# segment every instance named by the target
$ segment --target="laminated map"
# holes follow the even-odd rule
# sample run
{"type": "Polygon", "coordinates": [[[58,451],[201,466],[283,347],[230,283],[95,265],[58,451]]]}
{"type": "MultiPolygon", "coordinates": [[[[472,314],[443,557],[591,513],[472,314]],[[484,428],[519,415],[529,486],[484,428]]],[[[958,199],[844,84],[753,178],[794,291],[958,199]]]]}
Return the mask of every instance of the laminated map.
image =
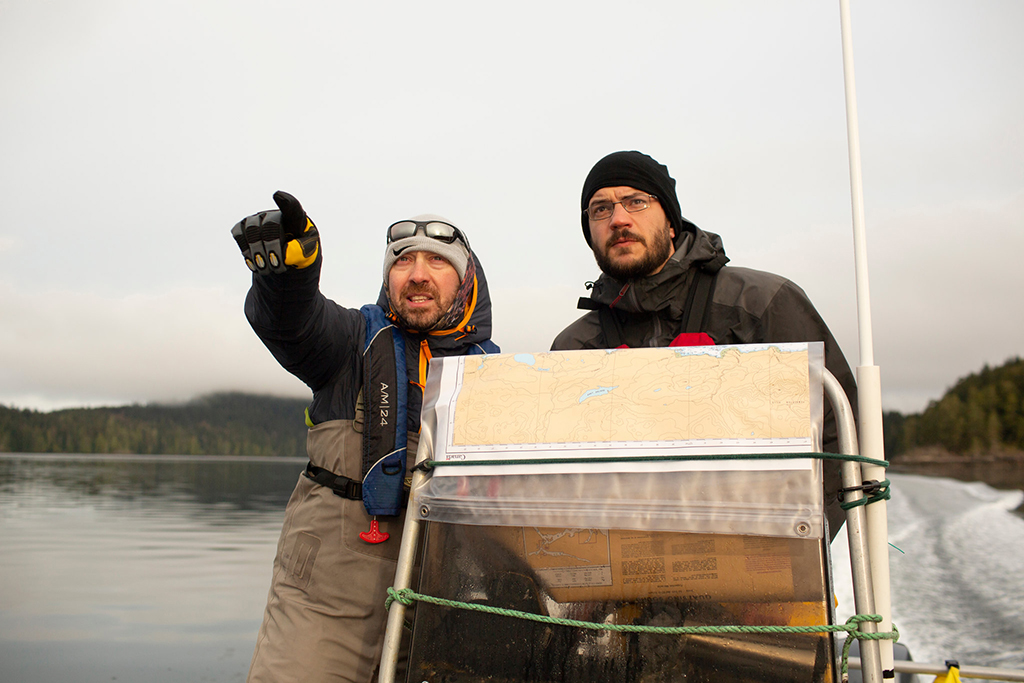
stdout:
{"type": "MultiPolygon", "coordinates": [[[[595,459],[588,471],[621,471],[623,465],[608,460],[692,454],[812,452],[820,447],[822,347],[820,343],[775,344],[570,351],[451,357],[432,359],[428,392],[434,430],[434,459],[440,461],[514,461],[519,472],[567,472],[573,469],[550,459],[595,459]],[[525,471],[526,460],[537,463],[525,471]]],[[[442,467],[435,474],[441,476],[501,473],[507,465],[481,467],[442,467]]],[[[759,468],[757,460],[704,460],[699,469],[759,468]]],[[[694,468],[694,461],[655,462],[655,470],[694,468]]],[[[628,465],[630,471],[649,468],[639,461],[628,465]]],[[[803,460],[782,467],[808,467],[803,460]]]]}

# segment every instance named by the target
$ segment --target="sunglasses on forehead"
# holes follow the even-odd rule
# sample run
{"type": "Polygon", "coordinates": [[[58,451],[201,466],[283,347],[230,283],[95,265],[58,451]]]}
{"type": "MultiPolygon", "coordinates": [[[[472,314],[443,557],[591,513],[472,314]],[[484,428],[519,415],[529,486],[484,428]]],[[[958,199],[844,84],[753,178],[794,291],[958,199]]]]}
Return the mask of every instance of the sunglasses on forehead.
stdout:
{"type": "Polygon", "coordinates": [[[457,227],[442,221],[422,221],[407,220],[394,223],[388,228],[387,237],[388,243],[414,236],[421,231],[426,237],[450,244],[457,240],[461,241],[468,249],[468,242],[464,234],[457,227]]]}

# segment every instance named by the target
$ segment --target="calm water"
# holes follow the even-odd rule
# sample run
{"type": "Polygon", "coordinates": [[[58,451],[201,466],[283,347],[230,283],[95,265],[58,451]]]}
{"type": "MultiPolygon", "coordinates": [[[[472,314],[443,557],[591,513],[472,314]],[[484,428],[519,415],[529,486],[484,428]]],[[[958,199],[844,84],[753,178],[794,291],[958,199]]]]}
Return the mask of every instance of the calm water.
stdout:
{"type": "MultiPolygon", "coordinates": [[[[269,460],[0,456],[0,680],[6,683],[244,681],[262,613],[285,502],[304,463],[294,460],[269,460]]],[[[928,662],[958,657],[965,664],[1024,668],[1024,521],[1012,512],[1024,496],[1020,491],[998,491],[985,485],[895,474],[889,515],[891,540],[905,552],[892,551],[895,620],[916,659],[928,662]]],[[[834,548],[840,617],[853,611],[843,543],[834,548]]]]}
{"type": "Polygon", "coordinates": [[[287,499],[303,462],[133,458],[73,459],[62,457],[0,457],[0,680],[9,683],[144,681],[244,681],[269,587],[272,561],[287,499]]]}

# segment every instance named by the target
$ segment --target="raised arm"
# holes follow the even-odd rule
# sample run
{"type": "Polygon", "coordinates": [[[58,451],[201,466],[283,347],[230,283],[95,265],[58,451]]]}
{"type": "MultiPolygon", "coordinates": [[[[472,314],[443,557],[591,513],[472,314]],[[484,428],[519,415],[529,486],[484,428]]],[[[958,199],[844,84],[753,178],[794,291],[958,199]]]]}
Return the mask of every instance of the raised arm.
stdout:
{"type": "Polygon", "coordinates": [[[245,314],[255,332],[282,366],[305,383],[315,392],[328,384],[342,368],[353,367],[362,348],[364,333],[362,316],[356,311],[344,308],[325,298],[318,288],[322,257],[318,230],[295,197],[279,190],[273,197],[279,210],[264,211],[248,216],[232,228],[232,233],[253,276],[252,285],[245,301],[245,314]]]}

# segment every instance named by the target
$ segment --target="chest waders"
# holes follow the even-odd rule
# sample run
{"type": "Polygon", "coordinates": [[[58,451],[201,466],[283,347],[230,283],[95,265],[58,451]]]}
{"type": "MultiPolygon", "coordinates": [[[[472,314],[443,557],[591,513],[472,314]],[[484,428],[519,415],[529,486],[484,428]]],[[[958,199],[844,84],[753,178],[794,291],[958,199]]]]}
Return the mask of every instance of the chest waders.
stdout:
{"type": "Polygon", "coordinates": [[[308,463],[304,474],[318,484],[331,489],[335,494],[346,499],[361,500],[369,515],[398,516],[405,501],[404,482],[406,463],[408,384],[404,336],[385,316],[381,307],[368,305],[359,309],[366,323],[366,341],[363,352],[362,396],[364,404],[362,432],[361,482],[308,463]]]}
{"type": "MultiPolygon", "coordinates": [[[[364,405],[362,439],[361,482],[339,475],[309,463],[304,474],[320,485],[331,489],[340,497],[362,501],[369,516],[398,516],[408,497],[404,487],[407,457],[408,401],[408,371],[405,335],[386,317],[382,307],[367,304],[360,309],[366,323],[366,342],[363,353],[362,393],[364,405]]],[[[465,348],[465,355],[479,355],[499,352],[499,348],[488,339],[465,348]]]]}

